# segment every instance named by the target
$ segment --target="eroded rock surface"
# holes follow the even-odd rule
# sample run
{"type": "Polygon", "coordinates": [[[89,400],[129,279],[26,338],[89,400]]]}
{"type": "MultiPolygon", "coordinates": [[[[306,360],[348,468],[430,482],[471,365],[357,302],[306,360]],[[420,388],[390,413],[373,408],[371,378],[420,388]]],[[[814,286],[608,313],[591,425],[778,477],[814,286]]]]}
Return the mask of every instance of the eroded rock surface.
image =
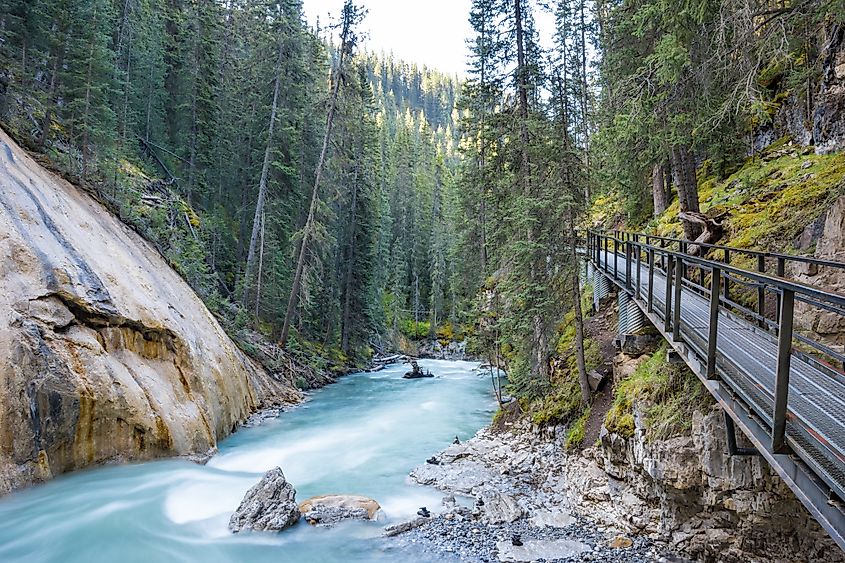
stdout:
{"type": "Polygon", "coordinates": [[[229,527],[235,533],[243,531],[264,531],[277,532],[285,529],[295,524],[300,518],[300,510],[295,500],[296,492],[292,485],[288,483],[281,469],[277,467],[267,472],[259,482],[248,491],[237,509],[230,518],[229,527]]]}
{"type": "Polygon", "coordinates": [[[286,382],[273,380],[237,348],[191,288],[147,242],[114,217],[88,195],[43,169],[0,131],[0,381],[0,493],[75,469],[112,460],[148,459],[162,456],[206,454],[258,406],[296,399],[297,394],[286,382]]]}
{"type": "MultiPolygon", "coordinates": [[[[434,457],[439,463],[420,466],[410,474],[418,482],[477,499],[471,515],[448,514],[410,534],[429,538],[454,525],[486,525],[500,535],[502,530],[524,529],[537,539],[553,539],[557,529],[570,540],[573,527],[588,525],[605,538],[589,545],[623,552],[643,537],[656,542],[662,552],[686,554],[698,560],[777,562],[795,561],[795,554],[802,554],[800,561],[845,562],[845,556],[760,456],[727,456],[723,413],[716,406],[711,411],[694,413],[691,435],[647,442],[641,416],[635,416],[636,428],[633,438],[626,438],[603,430],[600,443],[577,453],[565,450],[566,428],[539,429],[523,422],[512,425],[510,431],[494,433],[487,428],[463,444],[451,446],[434,457]]],[[[601,556],[595,560],[618,560],[601,556]]],[[[629,560],[639,560],[638,551],[629,560]]]]}
{"type": "Polygon", "coordinates": [[[378,502],[370,498],[357,495],[324,495],[307,499],[298,506],[302,515],[308,523],[313,525],[330,526],[345,520],[372,520],[376,518],[381,507],[378,502]]]}

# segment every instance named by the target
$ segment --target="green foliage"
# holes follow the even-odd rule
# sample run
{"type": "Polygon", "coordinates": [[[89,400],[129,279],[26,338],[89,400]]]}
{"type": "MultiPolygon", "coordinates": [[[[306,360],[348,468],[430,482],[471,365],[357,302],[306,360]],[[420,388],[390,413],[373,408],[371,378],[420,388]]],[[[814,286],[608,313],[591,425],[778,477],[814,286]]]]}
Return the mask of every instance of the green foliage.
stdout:
{"type": "MultiPolygon", "coordinates": [[[[0,119],[25,145],[44,152],[70,180],[83,181],[126,221],[150,240],[231,328],[255,328],[270,339],[278,338],[293,280],[292,259],[307,210],[326,123],[325,112],[332,46],[305,26],[301,1],[220,3],[216,1],[0,0],[0,119]],[[258,214],[256,198],[267,154],[267,201],[258,214]],[[259,227],[254,269],[244,271],[253,227],[259,227]],[[273,132],[269,136],[276,75],[280,77],[273,132]]],[[[457,78],[386,56],[355,54],[344,73],[315,221],[317,225],[304,272],[292,346],[298,354],[316,354],[324,366],[356,362],[370,353],[371,340],[387,346],[390,332],[412,312],[427,321],[415,327],[422,337],[428,326],[460,321],[452,287],[454,255],[447,208],[457,189],[455,178],[457,137],[454,108],[459,88],[457,78]]]]}
{"type": "Polygon", "coordinates": [[[605,419],[606,430],[628,437],[632,436],[635,430],[633,407],[635,402],[645,416],[646,439],[651,440],[663,440],[674,436],[688,434],[691,428],[693,411],[705,408],[713,402],[712,398],[693,373],[683,366],[667,363],[667,349],[665,344],[661,349],[639,365],[632,375],[617,384],[614,402],[605,419]]]}
{"type": "MultiPolygon", "coordinates": [[[[713,216],[726,214],[726,235],[719,243],[744,248],[774,251],[787,251],[806,226],[816,220],[845,189],[845,154],[818,155],[795,146],[787,137],[773,144],[761,156],[748,159],[740,168],[725,178],[720,178],[703,166],[699,173],[699,190],[703,212],[713,216]]],[[[655,232],[662,235],[677,235],[682,232],[677,218],[678,206],[676,201],[655,224],[655,232]]],[[[754,268],[754,264],[742,262],[742,257],[732,264],[754,268]]]]}
{"type": "Polygon", "coordinates": [[[584,441],[586,424],[590,417],[591,409],[588,407],[578,419],[573,422],[567,431],[565,442],[565,449],[573,449],[579,446],[584,441]]]}
{"type": "Polygon", "coordinates": [[[430,323],[427,321],[415,321],[412,319],[407,319],[402,322],[400,329],[402,334],[412,340],[421,340],[426,338],[430,335],[431,329],[430,323]]]}

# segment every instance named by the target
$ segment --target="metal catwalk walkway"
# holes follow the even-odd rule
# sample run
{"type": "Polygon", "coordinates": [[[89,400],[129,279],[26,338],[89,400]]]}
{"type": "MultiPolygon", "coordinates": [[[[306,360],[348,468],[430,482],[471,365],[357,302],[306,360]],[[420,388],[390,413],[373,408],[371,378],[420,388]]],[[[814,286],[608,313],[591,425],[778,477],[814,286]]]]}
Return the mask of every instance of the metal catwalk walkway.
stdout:
{"type": "Polygon", "coordinates": [[[744,253],[754,255],[759,270],[749,271],[715,260],[689,255],[686,241],[626,233],[590,232],[585,251],[597,274],[605,276],[629,294],[720,403],[732,422],[738,426],[835,540],[845,550],[845,390],[845,375],[839,370],[845,357],[825,344],[815,342],[793,330],[793,315],[796,302],[805,309],[845,319],[845,297],[783,278],[789,261],[810,262],[818,267],[845,268],[844,264],[705,245],[706,254],[728,257],[744,253]],[[767,263],[777,263],[777,276],[765,274],[767,263]]]}

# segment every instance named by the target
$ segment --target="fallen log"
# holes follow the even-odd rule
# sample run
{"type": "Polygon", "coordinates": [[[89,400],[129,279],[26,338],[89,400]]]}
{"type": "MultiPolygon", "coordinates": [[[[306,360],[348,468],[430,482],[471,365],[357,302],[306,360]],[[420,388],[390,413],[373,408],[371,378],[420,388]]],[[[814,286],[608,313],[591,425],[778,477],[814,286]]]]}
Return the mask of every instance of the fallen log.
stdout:
{"type": "Polygon", "coordinates": [[[723,216],[712,218],[701,213],[688,211],[679,213],[678,217],[682,221],[688,224],[694,225],[703,231],[687,248],[687,252],[692,255],[701,255],[702,244],[713,244],[720,240],[724,233],[724,226],[722,222],[718,220],[723,216]]]}

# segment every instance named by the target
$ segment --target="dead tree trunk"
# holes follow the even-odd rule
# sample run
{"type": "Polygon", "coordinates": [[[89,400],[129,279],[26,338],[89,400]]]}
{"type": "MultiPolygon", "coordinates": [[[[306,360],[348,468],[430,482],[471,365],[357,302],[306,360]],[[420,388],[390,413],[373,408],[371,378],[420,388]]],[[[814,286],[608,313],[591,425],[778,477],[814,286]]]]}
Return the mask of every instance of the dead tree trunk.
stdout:
{"type": "Polygon", "coordinates": [[[572,262],[572,291],[575,331],[575,349],[577,369],[583,407],[591,403],[591,390],[586,369],[584,338],[584,326],[583,313],[581,305],[581,292],[579,274],[579,260],[577,255],[575,231],[573,225],[574,221],[571,217],[569,226],[570,248],[570,255],[572,262]]]}
{"type": "Polygon", "coordinates": [[[278,104],[283,53],[283,42],[280,35],[275,77],[274,95],[271,110],[267,141],[259,185],[259,190],[253,224],[244,277],[243,300],[244,306],[247,305],[252,271],[254,265],[256,249],[258,242],[261,219],[264,209],[266,199],[268,179],[272,153],[273,140],[278,104]]]}
{"type": "Polygon", "coordinates": [[[654,216],[656,217],[664,213],[668,206],[668,195],[666,190],[665,173],[665,169],[662,163],[654,164],[652,175],[652,187],[654,207],[654,216]]]}
{"type": "Polygon", "coordinates": [[[723,224],[716,219],[711,218],[701,213],[693,212],[681,212],[678,217],[686,224],[695,225],[700,231],[699,235],[687,249],[690,254],[697,255],[701,253],[701,244],[713,244],[719,240],[723,234],[723,224]]]}
{"type": "MultiPolygon", "coordinates": [[[[349,237],[346,270],[344,305],[342,319],[342,349],[344,354],[348,354],[350,350],[352,295],[354,264],[355,242],[357,227],[358,171],[358,166],[356,165],[352,188],[352,196],[351,201],[349,237]]],[[[359,163],[364,154],[359,154],[359,163]]]]}
{"type": "Polygon", "coordinates": [[[304,269],[308,246],[315,227],[315,218],[319,200],[319,188],[331,138],[343,70],[345,55],[352,50],[352,44],[350,40],[351,28],[356,17],[355,8],[348,0],[344,7],[341,37],[341,44],[337,67],[334,78],[327,117],[327,124],[320,156],[317,166],[308,215],[304,226],[299,248],[296,268],[292,285],[279,344],[280,348],[285,348],[289,335],[290,328],[297,305],[304,269]]]}
{"type": "MultiPolygon", "coordinates": [[[[681,213],[700,213],[699,201],[694,159],[687,145],[674,145],[671,150],[672,160],[672,173],[674,183],[678,192],[681,213]]],[[[701,234],[700,224],[682,220],[685,239],[694,240],[701,234]]]]}

